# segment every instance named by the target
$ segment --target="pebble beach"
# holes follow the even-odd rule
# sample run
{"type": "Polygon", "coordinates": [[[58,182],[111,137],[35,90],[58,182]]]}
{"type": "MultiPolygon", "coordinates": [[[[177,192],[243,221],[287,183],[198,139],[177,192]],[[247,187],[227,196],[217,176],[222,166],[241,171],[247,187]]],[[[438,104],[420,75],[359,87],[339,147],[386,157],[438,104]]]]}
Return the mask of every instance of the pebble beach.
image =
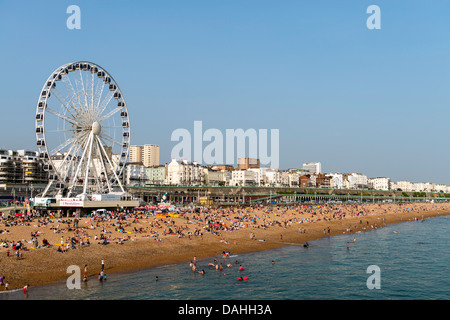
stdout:
{"type": "Polygon", "coordinates": [[[74,218],[38,217],[34,216],[0,220],[0,276],[5,279],[0,291],[5,291],[5,282],[10,290],[21,288],[26,285],[30,288],[69,278],[67,267],[77,265],[83,272],[85,265],[87,277],[94,277],[100,273],[104,260],[104,272],[110,276],[116,272],[136,270],[208,257],[227,251],[235,254],[275,248],[284,245],[301,245],[309,241],[333,235],[373,230],[388,224],[414,220],[421,220],[450,213],[450,203],[393,203],[367,204],[334,204],[284,205],[216,208],[203,207],[183,208],[164,214],[149,210],[141,210],[128,213],[120,212],[110,212],[102,215],[74,218]]]}

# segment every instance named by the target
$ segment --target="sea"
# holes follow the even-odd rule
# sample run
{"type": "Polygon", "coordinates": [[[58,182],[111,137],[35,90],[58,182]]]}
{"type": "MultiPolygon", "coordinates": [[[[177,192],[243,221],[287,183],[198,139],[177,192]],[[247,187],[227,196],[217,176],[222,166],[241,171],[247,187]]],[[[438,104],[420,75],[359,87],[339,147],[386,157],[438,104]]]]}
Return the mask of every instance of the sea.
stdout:
{"type": "Polygon", "coordinates": [[[268,250],[243,254],[233,254],[224,260],[221,254],[197,261],[197,270],[205,270],[205,274],[193,273],[188,262],[157,267],[135,272],[125,272],[109,274],[106,281],[99,282],[96,278],[91,278],[86,282],[82,282],[80,289],[68,289],[66,281],[44,286],[31,287],[25,295],[22,290],[18,290],[0,294],[0,300],[217,300],[448,300],[450,296],[450,278],[448,274],[450,263],[450,216],[440,216],[423,220],[403,222],[357,233],[331,236],[308,242],[310,246],[306,247],[299,243],[268,250]],[[207,265],[215,259],[223,265],[223,270],[217,271],[207,265]],[[246,281],[237,278],[248,277],[246,281]],[[243,267],[244,271],[239,271],[239,266],[243,267]]]}

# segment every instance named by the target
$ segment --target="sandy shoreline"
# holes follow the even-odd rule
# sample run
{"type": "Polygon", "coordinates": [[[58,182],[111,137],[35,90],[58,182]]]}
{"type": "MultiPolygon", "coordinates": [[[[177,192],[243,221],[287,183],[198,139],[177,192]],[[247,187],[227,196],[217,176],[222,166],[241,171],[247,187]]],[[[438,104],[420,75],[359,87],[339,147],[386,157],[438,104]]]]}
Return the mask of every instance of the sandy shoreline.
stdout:
{"type": "MultiPolygon", "coordinates": [[[[65,219],[71,223],[53,222],[44,225],[35,220],[26,225],[6,226],[0,223],[0,242],[24,240],[23,244],[29,249],[20,251],[21,257],[17,258],[11,247],[0,247],[0,275],[5,277],[10,289],[20,288],[29,283],[31,287],[67,279],[70,274],[66,273],[67,267],[71,265],[78,265],[82,272],[86,263],[88,267],[88,276],[96,276],[101,270],[101,260],[105,260],[105,273],[110,274],[122,271],[133,271],[163,265],[190,261],[195,257],[199,259],[211,257],[227,250],[234,254],[271,249],[290,244],[299,244],[324,237],[372,229],[390,224],[450,214],[450,204],[420,204],[399,205],[356,205],[345,207],[334,206],[329,208],[317,206],[306,209],[280,207],[275,209],[261,208],[236,209],[232,212],[214,211],[214,222],[221,221],[230,231],[232,221],[241,226],[231,231],[203,232],[202,236],[198,232],[213,215],[209,213],[203,216],[197,213],[189,213],[179,217],[171,218],[148,217],[142,215],[128,218],[121,224],[126,232],[120,232],[113,221],[93,222],[88,218],[81,218],[78,225],[79,230],[84,229],[84,234],[91,244],[80,246],[77,242],[76,249],[70,249],[62,253],[56,251],[62,241],[67,244],[70,237],[76,234],[72,219],[65,219]],[[52,245],[48,248],[40,248],[32,249],[33,243],[28,243],[33,232],[40,245],[45,237],[52,245]],[[103,232],[111,243],[101,246],[97,237],[103,232]],[[129,239],[120,244],[115,243],[124,237],[129,239]],[[178,233],[168,233],[169,228],[177,229],[178,233]],[[10,255],[5,254],[9,248],[10,255]]],[[[0,291],[5,290],[4,286],[0,286],[0,291]]]]}

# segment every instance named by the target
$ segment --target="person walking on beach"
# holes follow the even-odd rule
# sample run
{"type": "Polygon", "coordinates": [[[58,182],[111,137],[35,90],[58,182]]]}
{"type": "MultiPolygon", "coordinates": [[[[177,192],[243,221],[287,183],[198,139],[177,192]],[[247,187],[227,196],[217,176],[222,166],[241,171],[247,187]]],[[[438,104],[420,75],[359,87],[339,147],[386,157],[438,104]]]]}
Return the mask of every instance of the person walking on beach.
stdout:
{"type": "Polygon", "coordinates": [[[104,261],[102,258],[101,265],[101,271],[104,271],[104,261]]]}

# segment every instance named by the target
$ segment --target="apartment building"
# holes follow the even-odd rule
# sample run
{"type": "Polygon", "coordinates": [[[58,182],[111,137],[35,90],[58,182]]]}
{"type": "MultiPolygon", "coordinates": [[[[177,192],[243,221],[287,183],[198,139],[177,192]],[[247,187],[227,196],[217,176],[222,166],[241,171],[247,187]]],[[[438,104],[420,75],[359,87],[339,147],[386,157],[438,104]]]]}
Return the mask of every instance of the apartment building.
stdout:
{"type": "Polygon", "coordinates": [[[303,163],[303,170],[311,174],[320,174],[322,171],[321,162],[309,162],[307,163],[303,163]]]}
{"type": "Polygon", "coordinates": [[[42,161],[39,157],[39,153],[37,151],[23,150],[10,150],[0,149],[0,184],[15,183],[29,183],[44,184],[48,182],[48,175],[46,171],[44,171],[44,165],[42,161]]]}
{"type": "Polygon", "coordinates": [[[147,145],[139,146],[135,145],[130,147],[130,157],[129,161],[132,163],[142,163],[146,167],[159,166],[160,156],[160,147],[156,145],[148,144],[147,145]]]}
{"type": "Polygon", "coordinates": [[[240,170],[255,169],[260,168],[260,160],[255,158],[238,158],[238,165],[237,169],[240,170]]]}

